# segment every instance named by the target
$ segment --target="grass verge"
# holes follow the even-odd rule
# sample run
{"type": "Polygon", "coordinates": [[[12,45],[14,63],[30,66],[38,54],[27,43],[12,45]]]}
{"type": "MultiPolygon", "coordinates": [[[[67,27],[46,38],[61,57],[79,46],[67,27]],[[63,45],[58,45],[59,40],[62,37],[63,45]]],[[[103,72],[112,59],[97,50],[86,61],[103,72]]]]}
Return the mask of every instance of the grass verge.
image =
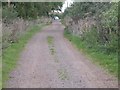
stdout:
{"type": "Polygon", "coordinates": [[[118,59],[116,58],[118,58],[116,53],[109,54],[109,55],[104,53],[100,50],[95,48],[88,48],[85,42],[81,40],[81,38],[77,36],[72,35],[69,31],[68,33],[68,30],[64,30],[64,35],[67,39],[71,41],[72,44],[73,42],[73,46],[74,45],[81,51],[86,55],[89,57],[90,57],[91,60],[95,63],[103,67],[107,71],[113,75],[116,75],[114,76],[118,77],[118,59]]]}
{"type": "Polygon", "coordinates": [[[29,29],[28,32],[27,32],[21,37],[17,43],[12,43],[8,48],[4,50],[2,60],[3,67],[2,65],[3,68],[2,73],[3,78],[2,76],[3,87],[5,87],[5,83],[9,78],[9,73],[16,67],[17,61],[19,57],[19,55],[30,38],[35,34],[41,30],[41,28],[45,25],[37,25],[33,26],[29,28],[27,29],[29,29]]]}

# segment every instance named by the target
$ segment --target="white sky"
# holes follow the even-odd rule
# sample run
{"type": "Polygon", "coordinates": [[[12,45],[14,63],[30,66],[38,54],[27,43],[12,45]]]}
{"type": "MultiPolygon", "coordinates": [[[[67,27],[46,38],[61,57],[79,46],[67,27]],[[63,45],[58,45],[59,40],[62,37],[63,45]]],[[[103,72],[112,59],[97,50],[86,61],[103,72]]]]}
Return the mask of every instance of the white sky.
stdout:
{"type": "Polygon", "coordinates": [[[73,2],[73,0],[65,0],[65,4],[64,2],[62,9],[62,12],[64,12],[64,11],[67,7],[68,6],[69,7],[73,2]]]}

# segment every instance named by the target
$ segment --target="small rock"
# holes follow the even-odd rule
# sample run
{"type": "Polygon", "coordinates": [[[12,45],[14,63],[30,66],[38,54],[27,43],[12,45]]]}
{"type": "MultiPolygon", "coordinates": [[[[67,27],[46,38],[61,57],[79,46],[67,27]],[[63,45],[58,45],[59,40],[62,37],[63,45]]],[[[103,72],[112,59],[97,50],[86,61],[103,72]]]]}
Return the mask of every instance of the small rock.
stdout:
{"type": "Polygon", "coordinates": [[[15,78],[12,76],[8,77],[11,78],[15,78]]]}

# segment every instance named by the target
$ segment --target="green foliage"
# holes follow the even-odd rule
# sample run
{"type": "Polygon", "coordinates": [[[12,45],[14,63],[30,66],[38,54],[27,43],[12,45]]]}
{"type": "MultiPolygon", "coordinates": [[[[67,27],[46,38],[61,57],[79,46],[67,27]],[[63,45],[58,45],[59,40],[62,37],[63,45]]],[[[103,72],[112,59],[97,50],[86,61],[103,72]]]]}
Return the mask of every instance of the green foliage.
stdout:
{"type": "Polygon", "coordinates": [[[8,7],[7,2],[2,2],[2,4],[5,9],[3,9],[3,18],[7,16],[8,18],[12,18],[14,16],[14,12],[16,14],[17,11],[17,16],[25,19],[35,19],[42,16],[49,16],[49,13],[53,10],[60,10],[60,9],[62,6],[62,2],[11,2],[10,7],[8,7]],[[9,15],[10,12],[10,15],[13,15],[11,16],[9,16],[9,15]]]}
{"type": "Polygon", "coordinates": [[[17,18],[18,14],[13,8],[11,8],[3,7],[2,12],[2,18],[8,21],[12,19],[13,19],[17,18]]]}
{"type": "Polygon", "coordinates": [[[98,47],[94,47],[95,45],[92,46],[92,48],[89,48],[88,46],[89,42],[83,41],[81,38],[70,33],[68,29],[66,28],[64,31],[64,36],[70,41],[72,41],[70,42],[74,44],[72,45],[74,45],[81,51],[85,54],[90,57],[91,60],[93,60],[93,62],[101,66],[102,66],[108,71],[112,74],[116,76],[118,76],[118,57],[116,53],[110,53],[109,55],[104,53],[104,50],[100,50],[100,47],[96,46],[98,47]]]}
{"type": "Polygon", "coordinates": [[[82,36],[81,38],[85,41],[87,46],[90,48],[95,47],[99,47],[100,49],[98,50],[103,50],[106,54],[113,53],[117,52],[118,44],[118,3],[113,3],[105,2],[99,3],[101,2],[75,2],[72,6],[67,9],[66,10],[64,14],[63,13],[64,18],[66,16],[70,16],[73,20],[75,22],[81,19],[85,19],[87,17],[93,17],[96,22],[95,29],[94,27],[92,28],[86,28],[88,29],[87,31],[89,32],[85,32],[82,36]]]}
{"type": "Polygon", "coordinates": [[[86,32],[82,38],[83,38],[83,39],[86,43],[87,47],[91,48],[96,47],[97,43],[98,44],[97,40],[98,42],[98,34],[96,28],[92,28],[89,32],[86,32]]]}
{"type": "Polygon", "coordinates": [[[74,4],[72,4],[72,6],[66,9],[64,15],[64,16],[68,15],[72,17],[77,17],[78,16],[80,18],[84,18],[88,16],[94,16],[92,15],[96,16],[99,16],[100,13],[101,15],[101,13],[109,8],[110,8],[111,4],[112,3],[108,3],[102,2],[104,3],[97,2],[93,3],[95,2],[74,2],[74,4]]]}
{"type": "Polygon", "coordinates": [[[102,13],[101,18],[102,16],[102,21],[101,22],[104,28],[112,29],[111,30],[111,32],[117,33],[118,26],[117,28],[118,20],[118,5],[117,4],[113,4],[109,10],[105,12],[102,13]]]}
{"type": "Polygon", "coordinates": [[[82,2],[78,3],[77,2],[72,5],[72,6],[67,9],[63,15],[63,17],[64,17],[68,16],[72,18],[73,22],[75,22],[81,19],[85,19],[87,17],[93,17],[96,22],[96,23],[95,27],[90,28],[86,28],[88,29],[87,31],[83,33],[83,35],[79,37],[80,36],[73,36],[73,34],[68,30],[69,29],[65,30],[65,34],[64,34],[71,42],[75,44],[75,46],[94,59],[95,59],[94,61],[98,63],[104,67],[107,68],[108,71],[117,76],[118,72],[118,56],[117,52],[119,51],[118,47],[118,43],[119,37],[118,38],[119,33],[118,28],[118,16],[120,16],[118,13],[119,13],[118,8],[118,3],[108,3],[110,2],[105,3],[101,2],[103,3],[82,2]]]}

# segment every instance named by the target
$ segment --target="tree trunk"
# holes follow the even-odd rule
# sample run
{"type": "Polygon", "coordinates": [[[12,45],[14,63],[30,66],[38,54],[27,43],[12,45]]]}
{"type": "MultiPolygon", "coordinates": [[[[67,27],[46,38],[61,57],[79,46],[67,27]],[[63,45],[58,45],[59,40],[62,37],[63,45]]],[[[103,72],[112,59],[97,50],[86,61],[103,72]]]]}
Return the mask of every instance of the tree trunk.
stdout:
{"type": "Polygon", "coordinates": [[[8,6],[10,9],[10,0],[8,0],[8,6]]]}

